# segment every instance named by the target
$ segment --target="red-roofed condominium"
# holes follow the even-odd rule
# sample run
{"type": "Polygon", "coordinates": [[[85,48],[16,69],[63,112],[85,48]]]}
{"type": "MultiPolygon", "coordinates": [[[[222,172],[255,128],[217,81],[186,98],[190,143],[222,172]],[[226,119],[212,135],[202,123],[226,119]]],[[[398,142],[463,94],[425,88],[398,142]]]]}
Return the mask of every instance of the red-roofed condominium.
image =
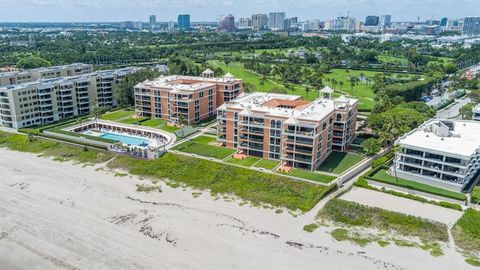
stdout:
{"type": "Polygon", "coordinates": [[[217,111],[217,118],[219,137],[219,142],[226,147],[239,149],[239,154],[255,156],[267,159],[280,160],[283,166],[315,170],[329,155],[333,150],[340,151],[347,151],[349,144],[354,140],[357,115],[357,100],[343,97],[332,99],[333,90],[327,87],[321,91],[322,97],[314,101],[304,101],[300,96],[264,93],[243,94],[238,98],[219,107],[217,111]]]}
{"type": "Polygon", "coordinates": [[[237,98],[243,91],[243,81],[235,78],[232,74],[226,74],[223,78],[214,77],[213,71],[209,70],[205,70],[199,77],[193,76],[163,76],[151,81],[148,80],[135,86],[134,92],[135,102],[135,108],[137,115],[145,117],[164,119],[173,122],[184,122],[190,124],[194,124],[206,119],[216,116],[216,109],[223,104],[237,98]]]}

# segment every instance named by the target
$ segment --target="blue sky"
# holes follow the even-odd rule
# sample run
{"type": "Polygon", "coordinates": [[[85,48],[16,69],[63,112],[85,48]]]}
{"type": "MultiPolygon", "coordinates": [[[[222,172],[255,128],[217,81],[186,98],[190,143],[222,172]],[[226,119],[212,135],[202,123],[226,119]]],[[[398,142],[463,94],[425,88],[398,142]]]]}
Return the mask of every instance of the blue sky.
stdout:
{"type": "Polygon", "coordinates": [[[104,21],[139,20],[147,21],[150,14],[157,14],[157,21],[164,21],[175,20],[178,13],[190,13],[193,21],[199,21],[203,20],[214,21],[220,16],[232,13],[236,18],[248,16],[254,13],[267,13],[271,11],[285,11],[289,17],[296,16],[301,20],[318,18],[324,20],[349,13],[363,21],[366,15],[375,14],[393,14],[393,20],[415,20],[419,15],[422,20],[429,18],[447,17],[452,18],[468,16],[480,16],[480,0],[142,0],[0,0],[0,21],[32,22],[37,21],[95,21],[99,22],[104,21]]]}

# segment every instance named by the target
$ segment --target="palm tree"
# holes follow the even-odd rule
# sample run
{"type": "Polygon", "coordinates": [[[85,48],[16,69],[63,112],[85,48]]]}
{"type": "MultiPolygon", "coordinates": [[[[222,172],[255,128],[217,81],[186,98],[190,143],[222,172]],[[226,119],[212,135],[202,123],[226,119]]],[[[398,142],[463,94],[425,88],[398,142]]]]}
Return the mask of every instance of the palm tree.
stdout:
{"type": "Polygon", "coordinates": [[[309,86],[305,86],[306,98],[308,99],[309,92],[311,91],[310,87],[309,86]]]}
{"type": "Polygon", "coordinates": [[[185,117],[183,116],[185,115],[180,114],[177,121],[178,121],[178,124],[182,126],[181,130],[182,134],[182,137],[184,137],[184,126],[188,124],[188,122],[187,122],[185,117]]]}

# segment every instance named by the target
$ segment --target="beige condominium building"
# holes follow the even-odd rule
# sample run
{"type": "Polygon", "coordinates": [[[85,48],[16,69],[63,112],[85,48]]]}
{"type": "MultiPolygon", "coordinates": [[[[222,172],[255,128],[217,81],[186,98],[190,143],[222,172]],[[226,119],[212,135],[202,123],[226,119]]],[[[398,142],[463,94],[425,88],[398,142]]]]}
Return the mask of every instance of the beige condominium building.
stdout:
{"type": "Polygon", "coordinates": [[[148,80],[135,86],[135,108],[138,115],[146,117],[159,118],[175,122],[184,122],[189,124],[193,124],[215,116],[217,107],[234,99],[243,92],[243,81],[235,78],[232,74],[227,74],[223,77],[214,77],[212,70],[206,70],[199,76],[163,76],[151,81],[148,80]]]}
{"type": "Polygon", "coordinates": [[[89,64],[76,63],[74,64],[33,69],[21,71],[16,71],[4,72],[0,73],[0,87],[3,87],[11,85],[22,84],[36,81],[42,79],[47,79],[65,77],[76,76],[93,72],[93,66],[89,64]]]}
{"type": "Polygon", "coordinates": [[[3,87],[0,87],[0,125],[11,128],[20,128],[45,124],[79,115],[91,113],[97,107],[109,107],[115,105],[113,94],[113,87],[127,74],[135,72],[138,68],[127,68],[117,70],[96,72],[77,76],[46,79],[3,87]]]}
{"type": "Polygon", "coordinates": [[[346,151],[354,138],[357,114],[357,100],[343,97],[332,99],[333,89],[326,88],[321,91],[322,97],[313,101],[303,100],[300,96],[268,93],[257,93],[245,94],[219,107],[217,111],[217,119],[219,136],[218,141],[227,147],[238,149],[242,154],[261,157],[266,159],[281,160],[283,166],[287,166],[311,170],[315,170],[329,155],[333,150],[340,151],[346,151]]]}

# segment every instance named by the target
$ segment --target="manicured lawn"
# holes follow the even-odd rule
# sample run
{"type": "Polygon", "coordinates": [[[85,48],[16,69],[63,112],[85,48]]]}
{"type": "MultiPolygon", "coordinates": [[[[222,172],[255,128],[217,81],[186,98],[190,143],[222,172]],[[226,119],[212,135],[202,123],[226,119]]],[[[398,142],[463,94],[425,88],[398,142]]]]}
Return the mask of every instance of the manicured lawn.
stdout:
{"type": "Polygon", "coordinates": [[[383,55],[379,55],[377,58],[380,62],[387,63],[398,63],[401,65],[409,65],[410,62],[409,62],[407,58],[403,57],[397,57],[384,54],[383,55]]]}
{"type": "Polygon", "coordinates": [[[178,130],[179,130],[179,128],[175,126],[164,125],[157,128],[165,131],[168,132],[173,133],[178,130]]]}
{"type": "Polygon", "coordinates": [[[263,168],[269,170],[273,170],[279,163],[279,161],[274,160],[262,159],[262,160],[257,163],[256,163],[254,167],[263,168]]]}
{"type": "MultiPolygon", "coordinates": [[[[352,89],[350,86],[350,77],[358,77],[362,74],[366,77],[373,78],[373,76],[379,72],[356,70],[347,71],[342,69],[333,69],[331,73],[325,75],[324,83],[333,87],[331,83],[326,81],[326,78],[330,79],[334,79],[338,81],[343,81],[343,86],[335,85],[335,90],[346,93],[359,99],[359,109],[369,110],[372,109],[374,105],[374,101],[373,99],[375,95],[372,90],[372,83],[364,81],[360,83],[352,89]]],[[[228,68],[222,61],[209,61],[212,65],[220,67],[224,70],[230,72],[235,76],[244,80],[244,82],[254,85],[257,92],[267,92],[275,88],[285,89],[284,85],[279,82],[279,78],[268,78],[263,85],[260,84],[261,76],[245,69],[242,63],[237,62],[233,62],[228,65],[228,68]]],[[[313,90],[308,95],[303,85],[294,85],[292,89],[288,89],[287,93],[289,94],[302,96],[308,100],[315,100],[319,95],[313,90]]],[[[341,95],[337,91],[336,96],[341,95]]]]}
{"type": "Polygon", "coordinates": [[[250,167],[254,164],[260,160],[260,158],[254,157],[248,156],[250,157],[248,157],[244,159],[239,159],[233,158],[233,157],[226,161],[228,163],[250,167]]]}
{"type": "Polygon", "coordinates": [[[364,157],[358,154],[352,153],[332,152],[328,158],[324,161],[318,169],[318,171],[324,171],[339,174],[349,169],[364,159],[364,157]]]}
{"type": "Polygon", "coordinates": [[[188,141],[183,143],[171,149],[176,150],[183,152],[195,154],[202,156],[215,158],[218,159],[223,159],[229,156],[235,154],[236,150],[228,148],[209,145],[201,143],[197,143],[193,141],[188,141]]]}
{"type": "MultiPolygon", "coordinates": [[[[130,117],[129,118],[118,120],[117,121],[121,123],[128,124],[141,123],[140,121],[147,119],[143,117],[136,118],[130,117]]],[[[143,126],[143,123],[142,124],[143,126]]]]}
{"type": "Polygon", "coordinates": [[[125,169],[132,174],[157,179],[169,179],[189,186],[196,189],[209,190],[212,195],[223,194],[232,194],[255,205],[266,203],[276,207],[285,207],[291,210],[308,211],[313,208],[328,190],[328,188],[313,184],[293,180],[281,176],[264,173],[249,169],[211,161],[168,153],[157,160],[142,160],[121,156],[117,158],[107,165],[111,168],[120,168],[125,169]]]}
{"type": "Polygon", "coordinates": [[[413,181],[405,180],[407,179],[398,178],[398,183],[395,177],[388,174],[386,169],[380,170],[371,177],[373,180],[402,187],[424,192],[445,197],[460,200],[466,200],[466,196],[462,193],[452,191],[420,183],[413,181]]]}
{"type": "Polygon", "coordinates": [[[166,125],[167,121],[162,119],[149,119],[149,120],[142,122],[142,126],[155,127],[153,128],[158,127],[164,125],[166,125]]]}
{"type": "Polygon", "coordinates": [[[291,176],[308,180],[310,180],[323,183],[329,183],[335,179],[335,177],[318,173],[308,171],[300,169],[293,169],[291,172],[287,173],[283,172],[279,172],[279,173],[291,176]]]}
{"type": "Polygon", "coordinates": [[[215,137],[201,135],[201,136],[196,137],[191,140],[192,141],[199,143],[206,144],[208,144],[217,140],[216,139],[215,137]]]}
{"type": "Polygon", "coordinates": [[[135,112],[134,110],[119,110],[117,111],[103,115],[100,118],[104,120],[115,121],[126,118],[129,118],[136,113],[135,112]]]}

